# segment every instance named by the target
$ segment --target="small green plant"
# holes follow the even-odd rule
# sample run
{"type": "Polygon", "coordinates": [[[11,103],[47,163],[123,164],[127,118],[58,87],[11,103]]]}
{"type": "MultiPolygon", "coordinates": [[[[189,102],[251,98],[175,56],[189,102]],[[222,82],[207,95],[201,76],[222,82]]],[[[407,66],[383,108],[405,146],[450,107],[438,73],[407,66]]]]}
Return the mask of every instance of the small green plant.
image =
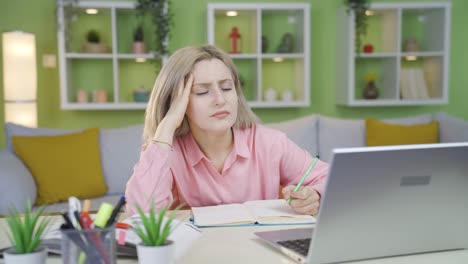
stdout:
{"type": "Polygon", "coordinates": [[[136,28],[133,35],[134,37],[134,41],[137,42],[143,42],[144,36],[143,25],[141,24],[139,24],[136,28]]]}
{"type": "Polygon", "coordinates": [[[141,225],[137,225],[133,228],[142,241],[145,246],[161,246],[166,244],[168,236],[170,235],[171,231],[177,227],[172,228],[172,222],[174,218],[175,214],[183,205],[181,204],[177,206],[174,210],[172,210],[168,217],[164,221],[167,210],[172,207],[172,203],[156,212],[155,207],[154,201],[152,201],[150,211],[147,217],[141,207],[137,206],[138,213],[141,218],[141,225]]]}
{"type": "Polygon", "coordinates": [[[17,254],[26,254],[36,251],[39,246],[41,238],[50,221],[47,217],[40,220],[38,220],[42,213],[45,207],[43,204],[35,213],[32,213],[31,204],[29,200],[26,203],[26,209],[23,217],[20,215],[17,209],[13,207],[9,209],[9,213],[6,218],[11,234],[6,234],[13,245],[17,254]]]}
{"type": "Polygon", "coordinates": [[[86,36],[87,41],[91,43],[94,43],[99,44],[100,42],[100,37],[99,33],[95,30],[92,30],[88,31],[88,32],[86,36]]]}

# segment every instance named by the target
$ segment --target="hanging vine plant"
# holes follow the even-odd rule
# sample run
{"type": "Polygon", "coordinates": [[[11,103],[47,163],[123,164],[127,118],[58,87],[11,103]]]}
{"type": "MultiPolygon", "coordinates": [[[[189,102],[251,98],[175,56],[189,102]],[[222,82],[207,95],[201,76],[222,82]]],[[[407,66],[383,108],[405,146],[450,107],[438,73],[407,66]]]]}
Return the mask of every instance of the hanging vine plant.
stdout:
{"type": "Polygon", "coordinates": [[[359,55],[361,48],[361,38],[366,34],[367,30],[367,16],[366,12],[370,6],[370,0],[343,0],[347,8],[347,12],[349,15],[352,10],[355,15],[355,52],[359,55]]]}
{"type": "Polygon", "coordinates": [[[170,0],[137,0],[136,3],[137,16],[144,16],[145,14],[149,14],[153,23],[155,26],[155,43],[156,49],[159,55],[166,56],[170,53],[168,47],[171,27],[173,26],[173,15],[171,12],[170,4],[170,0]]]}
{"type": "Polygon", "coordinates": [[[56,3],[55,15],[58,16],[58,8],[61,4],[63,7],[63,16],[64,20],[62,25],[56,25],[58,26],[60,30],[64,30],[65,34],[65,42],[66,52],[71,51],[72,34],[72,30],[71,29],[72,25],[77,19],[79,12],[78,6],[79,2],[79,0],[57,0],[56,3]]]}

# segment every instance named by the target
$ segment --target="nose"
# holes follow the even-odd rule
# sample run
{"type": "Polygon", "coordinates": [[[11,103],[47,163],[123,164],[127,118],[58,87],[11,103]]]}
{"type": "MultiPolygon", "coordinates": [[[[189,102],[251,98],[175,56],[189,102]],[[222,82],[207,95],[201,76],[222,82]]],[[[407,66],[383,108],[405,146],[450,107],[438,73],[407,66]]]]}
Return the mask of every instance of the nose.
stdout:
{"type": "Polygon", "coordinates": [[[214,88],[213,98],[214,96],[213,100],[215,105],[224,105],[226,102],[225,93],[223,93],[222,88],[218,86],[215,90],[214,88]]]}

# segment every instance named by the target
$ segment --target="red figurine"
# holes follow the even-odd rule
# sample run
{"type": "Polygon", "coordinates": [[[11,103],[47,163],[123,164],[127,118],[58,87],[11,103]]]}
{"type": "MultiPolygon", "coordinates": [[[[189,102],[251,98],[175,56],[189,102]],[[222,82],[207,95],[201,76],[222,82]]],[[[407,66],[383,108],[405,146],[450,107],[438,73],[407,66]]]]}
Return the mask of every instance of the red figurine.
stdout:
{"type": "Polygon", "coordinates": [[[367,44],[363,46],[363,49],[364,53],[372,53],[373,51],[373,45],[371,44],[367,44]]]}
{"type": "Polygon", "coordinates": [[[233,27],[229,35],[229,38],[232,38],[232,49],[231,53],[240,53],[240,50],[237,50],[240,48],[238,44],[241,43],[237,41],[240,41],[241,35],[238,31],[237,27],[233,27]]]}

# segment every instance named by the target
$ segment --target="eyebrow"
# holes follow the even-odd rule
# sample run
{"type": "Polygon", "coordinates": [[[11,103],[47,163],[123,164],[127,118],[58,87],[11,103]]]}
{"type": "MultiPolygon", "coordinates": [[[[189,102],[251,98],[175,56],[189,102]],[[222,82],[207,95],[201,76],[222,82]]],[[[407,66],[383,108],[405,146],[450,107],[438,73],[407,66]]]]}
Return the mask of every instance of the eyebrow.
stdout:
{"type": "MultiPolygon", "coordinates": [[[[199,85],[204,86],[208,86],[212,84],[210,83],[195,83],[197,84],[193,84],[193,86],[199,85]]],[[[229,81],[234,82],[230,79],[224,79],[219,81],[217,82],[219,83],[223,83],[229,81]]]]}

